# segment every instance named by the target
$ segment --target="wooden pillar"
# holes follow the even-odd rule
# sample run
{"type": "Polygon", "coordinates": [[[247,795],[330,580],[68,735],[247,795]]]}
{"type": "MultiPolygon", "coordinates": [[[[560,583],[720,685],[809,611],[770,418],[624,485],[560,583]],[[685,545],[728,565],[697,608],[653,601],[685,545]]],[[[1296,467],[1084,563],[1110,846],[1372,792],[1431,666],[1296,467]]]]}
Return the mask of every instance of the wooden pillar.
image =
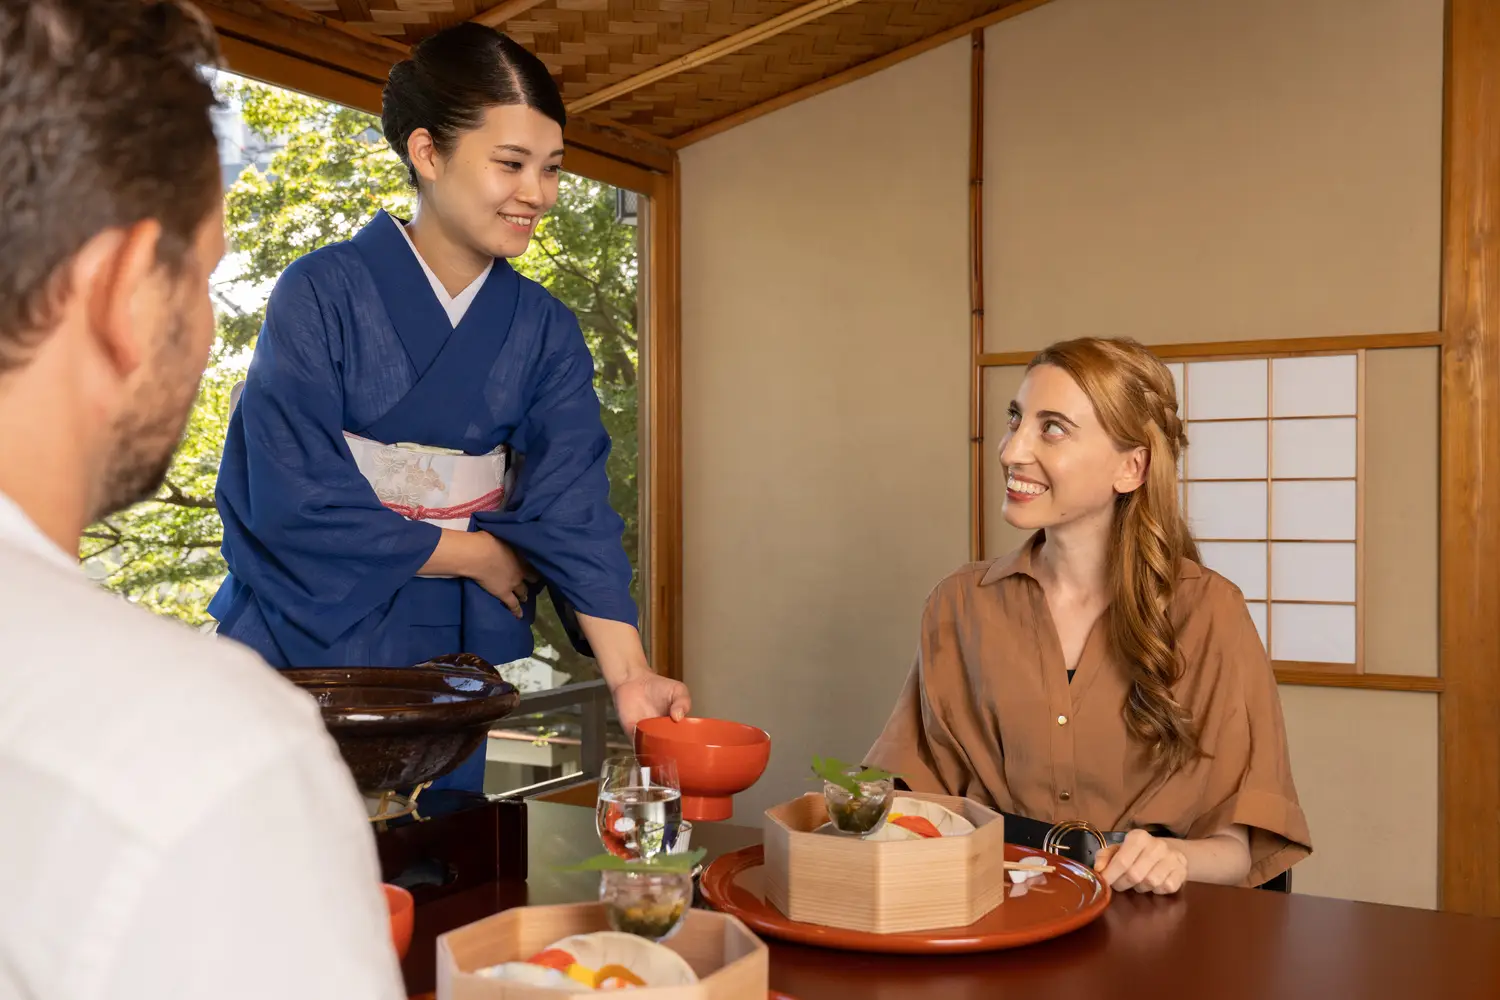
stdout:
{"type": "Polygon", "coordinates": [[[646,367],[648,430],[645,473],[648,516],[645,543],[649,548],[646,605],[649,610],[649,655],[656,672],[677,679],[683,679],[683,558],[682,391],[680,310],[680,176],[674,157],[672,172],[657,175],[650,189],[646,249],[650,323],[646,367]]]}
{"type": "Polygon", "coordinates": [[[971,523],[970,559],[976,561],[985,557],[984,499],[984,374],[980,362],[984,349],[983,196],[984,94],[984,27],[974,29],[971,38],[971,99],[969,197],[969,248],[971,313],[970,406],[970,491],[971,523]]]}
{"type": "Polygon", "coordinates": [[[1492,0],[1449,0],[1445,76],[1442,316],[1441,487],[1441,666],[1445,689],[1440,702],[1441,845],[1441,906],[1447,910],[1500,917],[1500,4],[1492,0]]]}

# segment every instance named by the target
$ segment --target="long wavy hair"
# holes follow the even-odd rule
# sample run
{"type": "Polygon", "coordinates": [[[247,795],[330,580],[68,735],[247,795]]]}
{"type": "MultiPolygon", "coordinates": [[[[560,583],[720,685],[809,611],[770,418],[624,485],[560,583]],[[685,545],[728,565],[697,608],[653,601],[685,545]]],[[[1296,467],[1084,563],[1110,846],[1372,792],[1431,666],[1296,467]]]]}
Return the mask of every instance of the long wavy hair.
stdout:
{"type": "Polygon", "coordinates": [[[1148,748],[1159,765],[1175,770],[1201,756],[1200,734],[1189,712],[1173,698],[1173,688],[1185,669],[1169,609],[1176,588],[1180,559],[1201,560],[1180,508],[1177,478],[1178,459],[1188,443],[1179,417],[1175,383],[1167,366],[1134,340],[1085,338],[1054,344],[1036,355],[1027,369],[1050,364],[1068,373],[1092,403],[1103,428],[1120,449],[1144,448],[1149,462],[1143,483],[1134,491],[1116,496],[1108,569],[1111,592],[1108,626],[1114,652],[1128,668],[1133,683],[1123,711],[1129,733],[1148,748]]]}

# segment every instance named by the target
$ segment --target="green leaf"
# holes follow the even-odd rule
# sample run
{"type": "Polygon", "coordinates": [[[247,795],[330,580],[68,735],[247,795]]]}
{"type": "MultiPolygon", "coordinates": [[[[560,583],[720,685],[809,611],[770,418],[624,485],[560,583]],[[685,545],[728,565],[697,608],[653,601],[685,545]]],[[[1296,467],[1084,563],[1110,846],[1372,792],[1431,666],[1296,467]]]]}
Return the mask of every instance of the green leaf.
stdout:
{"type": "Polygon", "coordinates": [[[676,854],[660,853],[648,860],[628,859],[607,853],[596,855],[574,865],[562,867],[556,870],[570,872],[593,871],[618,871],[687,874],[706,856],[706,849],[698,848],[691,851],[676,854]]]}

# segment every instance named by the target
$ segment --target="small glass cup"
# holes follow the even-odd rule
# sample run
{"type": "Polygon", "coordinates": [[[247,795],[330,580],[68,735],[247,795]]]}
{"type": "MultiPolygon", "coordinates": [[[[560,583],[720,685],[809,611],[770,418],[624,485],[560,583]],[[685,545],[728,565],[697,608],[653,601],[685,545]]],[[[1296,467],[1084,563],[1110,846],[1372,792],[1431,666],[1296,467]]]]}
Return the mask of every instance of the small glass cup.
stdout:
{"type": "Polygon", "coordinates": [[[601,872],[600,895],[611,930],[636,935],[658,942],[668,939],[678,931],[694,900],[694,885],[692,877],[688,872],[630,871],[607,870],[601,872]]]}
{"type": "MultiPolygon", "coordinates": [[[[866,837],[880,830],[887,820],[894,796],[894,781],[888,778],[858,783],[859,791],[857,795],[832,781],[825,781],[823,794],[832,825],[836,832],[844,835],[866,837]]],[[[863,768],[849,768],[844,773],[852,778],[863,768]]]]}
{"type": "Polygon", "coordinates": [[[689,851],[693,826],[690,821],[682,820],[677,825],[674,838],[668,847],[667,853],[672,854],[685,853],[689,851]]]}
{"type": "Polygon", "coordinates": [[[649,755],[609,758],[602,767],[596,811],[596,829],[602,845],[611,853],[624,858],[649,859],[669,846],[681,821],[681,791],[674,759],[649,755]]]}

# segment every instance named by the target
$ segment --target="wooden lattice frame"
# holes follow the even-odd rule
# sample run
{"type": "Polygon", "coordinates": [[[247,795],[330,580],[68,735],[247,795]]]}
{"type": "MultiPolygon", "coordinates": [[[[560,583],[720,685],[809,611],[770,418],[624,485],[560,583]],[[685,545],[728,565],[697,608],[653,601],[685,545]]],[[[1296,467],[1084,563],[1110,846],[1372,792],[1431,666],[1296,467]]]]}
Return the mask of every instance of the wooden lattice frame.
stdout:
{"type": "Polygon", "coordinates": [[[1178,479],[1184,492],[1183,517],[1192,518],[1191,485],[1195,483],[1264,483],[1266,491],[1266,528],[1263,538],[1196,538],[1199,544],[1264,544],[1266,549],[1266,585],[1264,598],[1248,598],[1248,602],[1265,604],[1265,638],[1268,654],[1273,655],[1275,605],[1321,605],[1352,606],[1355,614],[1354,633],[1355,649],[1353,663],[1273,660],[1278,671],[1363,674],[1365,661],[1364,638],[1366,613],[1364,508],[1366,475],[1365,438],[1366,421],[1365,392],[1366,350],[1281,352],[1231,359],[1209,356],[1175,358],[1172,363],[1182,365],[1184,377],[1179,409],[1190,438],[1195,425],[1233,423],[1265,423],[1266,475],[1248,480],[1193,476],[1193,451],[1188,451],[1185,474],[1178,479]],[[1289,358],[1352,357],[1356,359],[1356,397],[1354,412],[1308,416],[1275,416],[1275,361],[1289,358]],[[1356,431],[1355,475],[1351,477],[1318,476],[1307,479],[1275,475],[1275,426],[1280,420],[1354,419],[1356,431]],[[1352,479],[1355,488],[1354,539],[1277,538],[1275,530],[1275,482],[1331,482],[1352,479]],[[1355,598],[1349,602],[1275,598],[1274,546],[1278,544],[1348,544],[1354,544],[1355,598]],[[1194,418],[1190,408],[1193,389],[1191,371],[1193,364],[1227,360],[1265,361],[1266,373],[1266,413],[1264,417],[1194,418]]]}

